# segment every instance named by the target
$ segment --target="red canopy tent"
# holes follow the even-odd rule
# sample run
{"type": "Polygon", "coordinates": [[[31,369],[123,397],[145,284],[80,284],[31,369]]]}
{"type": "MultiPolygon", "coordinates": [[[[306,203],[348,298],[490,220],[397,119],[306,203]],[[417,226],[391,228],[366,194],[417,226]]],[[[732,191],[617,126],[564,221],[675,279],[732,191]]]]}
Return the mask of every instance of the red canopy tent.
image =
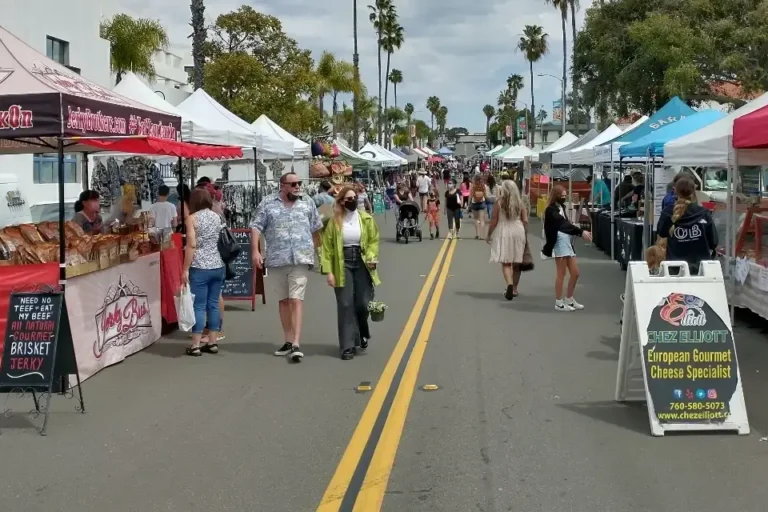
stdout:
{"type": "Polygon", "coordinates": [[[72,138],[79,144],[90,146],[101,150],[122,153],[171,156],[190,159],[205,159],[238,158],[243,156],[242,148],[231,146],[218,146],[186,143],[150,137],[130,137],[113,139],[72,138]]]}
{"type": "Polygon", "coordinates": [[[732,144],[734,148],[741,149],[763,149],[768,148],[768,106],[765,106],[735,119],[733,126],[733,133],[732,144]]]}
{"type": "Polygon", "coordinates": [[[428,157],[427,162],[430,163],[435,163],[444,161],[444,158],[436,155],[431,155],[433,156],[428,157]]]}

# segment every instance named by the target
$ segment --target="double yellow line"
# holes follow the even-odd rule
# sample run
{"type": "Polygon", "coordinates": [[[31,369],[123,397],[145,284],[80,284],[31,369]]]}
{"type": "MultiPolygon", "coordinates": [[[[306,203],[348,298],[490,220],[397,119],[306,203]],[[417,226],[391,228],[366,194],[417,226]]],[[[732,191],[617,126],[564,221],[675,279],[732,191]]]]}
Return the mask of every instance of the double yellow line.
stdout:
{"type": "Polygon", "coordinates": [[[375,512],[381,509],[390,474],[393,466],[416,381],[436,315],[457,242],[446,239],[442,245],[403,331],[386,365],[318,508],[317,512],[375,512]],[[418,336],[411,344],[416,329],[436,279],[437,280],[426,310],[418,336]]]}

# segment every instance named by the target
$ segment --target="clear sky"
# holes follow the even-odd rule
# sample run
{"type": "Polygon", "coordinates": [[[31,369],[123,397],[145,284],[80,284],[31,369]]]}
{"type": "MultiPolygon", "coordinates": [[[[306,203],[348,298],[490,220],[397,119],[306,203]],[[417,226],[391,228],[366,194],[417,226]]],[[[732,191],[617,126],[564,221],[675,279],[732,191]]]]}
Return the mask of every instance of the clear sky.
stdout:
{"type": "MultiPolygon", "coordinates": [[[[485,131],[485,119],[481,109],[486,103],[494,106],[508,74],[519,73],[527,79],[519,99],[530,103],[529,72],[527,62],[515,47],[525,24],[539,24],[549,35],[550,53],[533,67],[537,110],[544,108],[551,118],[552,101],[560,98],[560,82],[552,77],[535,77],[537,73],[562,74],[562,34],[559,12],[542,0],[395,0],[406,40],[403,48],[392,56],[392,67],[402,71],[404,79],[398,90],[398,104],[414,103],[417,117],[430,121],[425,106],[426,98],[436,94],[449,109],[448,126],[464,126],[472,132],[485,131]]],[[[311,49],[316,59],[324,49],[351,61],[353,49],[351,0],[278,0],[258,1],[206,0],[206,17],[210,23],[219,14],[236,9],[246,3],[262,12],[274,15],[282,21],[286,33],[297,40],[301,47],[311,49]]],[[[118,0],[120,8],[126,13],[160,20],[168,31],[173,46],[189,51],[189,0],[152,1],[148,0],[118,0]]],[[[375,34],[368,18],[368,0],[358,0],[358,29],[361,75],[371,95],[377,93],[377,63],[375,34]]],[[[585,11],[593,0],[582,0],[576,23],[581,26],[585,11]]],[[[570,19],[568,25],[568,53],[572,52],[570,19]]]]}

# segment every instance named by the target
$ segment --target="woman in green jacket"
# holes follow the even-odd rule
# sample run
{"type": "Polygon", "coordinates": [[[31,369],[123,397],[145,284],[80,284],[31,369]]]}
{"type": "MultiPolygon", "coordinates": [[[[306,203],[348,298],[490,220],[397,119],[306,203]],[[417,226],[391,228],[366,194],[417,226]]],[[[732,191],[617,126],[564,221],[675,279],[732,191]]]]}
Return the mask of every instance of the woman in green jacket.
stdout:
{"type": "Polygon", "coordinates": [[[358,197],[354,189],[346,186],[337,194],[334,206],[334,215],[325,228],[322,235],[321,270],[327,277],[328,285],[334,288],[337,304],[338,334],[342,360],[349,360],[353,358],[357,346],[366,350],[371,337],[368,322],[368,304],[374,297],[374,286],[380,284],[377,271],[379,248],[379,232],[374,218],[366,212],[358,209],[358,197]]]}

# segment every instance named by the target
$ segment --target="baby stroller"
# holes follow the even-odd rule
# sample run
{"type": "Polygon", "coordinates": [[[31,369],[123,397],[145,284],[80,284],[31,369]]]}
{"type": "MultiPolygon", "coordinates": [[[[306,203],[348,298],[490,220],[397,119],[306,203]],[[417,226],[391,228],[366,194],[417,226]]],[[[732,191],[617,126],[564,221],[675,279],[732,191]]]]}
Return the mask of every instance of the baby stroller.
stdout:
{"type": "Polygon", "coordinates": [[[398,243],[402,237],[407,245],[410,237],[418,237],[419,241],[422,241],[422,231],[419,222],[419,214],[420,208],[418,204],[412,201],[408,201],[400,204],[399,213],[396,229],[396,240],[398,243]]]}

